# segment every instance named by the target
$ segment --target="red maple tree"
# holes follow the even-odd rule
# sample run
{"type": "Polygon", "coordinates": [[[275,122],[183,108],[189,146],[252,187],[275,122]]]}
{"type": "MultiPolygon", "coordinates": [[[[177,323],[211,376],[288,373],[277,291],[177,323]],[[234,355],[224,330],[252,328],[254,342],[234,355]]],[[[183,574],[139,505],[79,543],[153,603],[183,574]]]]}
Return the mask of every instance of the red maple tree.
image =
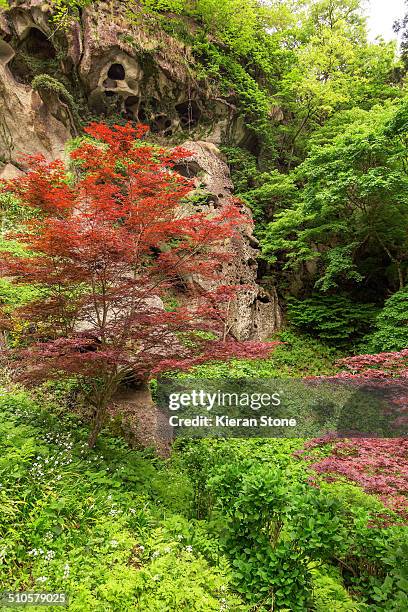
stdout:
{"type": "Polygon", "coordinates": [[[168,151],[140,140],[148,128],[129,125],[109,127],[103,124],[91,124],[86,130],[88,137],[70,154],[75,171],[68,173],[61,161],[49,163],[41,156],[28,157],[30,171],[23,177],[2,183],[0,188],[17,196],[22,204],[35,210],[35,218],[28,221],[16,237],[26,248],[27,256],[3,255],[2,270],[17,284],[33,284],[41,288],[41,297],[18,310],[17,316],[30,324],[24,338],[25,346],[10,352],[22,377],[32,381],[76,375],[87,383],[89,401],[93,408],[93,423],[89,443],[93,446],[105,421],[107,410],[118,388],[129,378],[145,388],[150,376],[173,369],[186,369],[209,360],[222,360],[238,357],[250,358],[268,355],[276,343],[238,342],[226,334],[225,311],[231,302],[231,287],[220,286],[206,295],[199,281],[203,279],[221,282],[222,262],[228,259],[228,241],[249,218],[232,202],[219,213],[188,214],[181,204],[194,184],[174,171],[174,165],[192,154],[179,149],[168,151]],[[186,296],[181,306],[166,312],[162,300],[182,284],[186,296]]]}

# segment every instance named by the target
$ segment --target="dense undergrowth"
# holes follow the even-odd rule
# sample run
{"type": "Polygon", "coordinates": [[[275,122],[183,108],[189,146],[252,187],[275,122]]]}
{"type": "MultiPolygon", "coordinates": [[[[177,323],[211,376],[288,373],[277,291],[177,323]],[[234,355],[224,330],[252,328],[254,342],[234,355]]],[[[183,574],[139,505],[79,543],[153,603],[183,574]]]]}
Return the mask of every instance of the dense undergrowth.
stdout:
{"type": "Polygon", "coordinates": [[[277,610],[358,610],[395,611],[405,609],[407,601],[406,531],[395,514],[385,510],[381,502],[351,484],[320,481],[318,486],[310,485],[311,473],[295,451],[303,448],[302,440],[210,440],[177,442],[170,460],[158,459],[152,452],[132,449],[106,430],[94,451],[86,446],[87,429],[76,416],[64,414],[64,409],[49,393],[34,400],[24,391],[4,388],[0,401],[1,423],[1,527],[0,582],[2,590],[66,591],[70,596],[69,610],[144,610],[169,612],[199,610],[267,610],[273,604],[277,610]]]}

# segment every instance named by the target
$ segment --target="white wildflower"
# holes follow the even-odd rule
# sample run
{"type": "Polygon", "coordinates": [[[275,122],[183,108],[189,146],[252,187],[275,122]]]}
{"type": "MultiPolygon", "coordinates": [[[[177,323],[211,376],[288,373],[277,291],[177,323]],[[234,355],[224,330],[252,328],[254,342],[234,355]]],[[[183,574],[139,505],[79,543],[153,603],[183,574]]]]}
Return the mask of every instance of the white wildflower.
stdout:
{"type": "Polygon", "coordinates": [[[45,560],[48,561],[52,560],[55,556],[55,552],[52,550],[48,550],[46,554],[45,555],[45,560]]]}

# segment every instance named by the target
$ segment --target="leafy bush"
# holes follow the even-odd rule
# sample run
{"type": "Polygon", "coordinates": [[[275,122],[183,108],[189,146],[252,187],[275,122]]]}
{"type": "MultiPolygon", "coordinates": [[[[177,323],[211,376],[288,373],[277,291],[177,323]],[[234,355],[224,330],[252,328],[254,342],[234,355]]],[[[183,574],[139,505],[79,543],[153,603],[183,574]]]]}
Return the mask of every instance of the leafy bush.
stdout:
{"type": "Polygon", "coordinates": [[[226,549],[231,557],[235,573],[236,588],[251,603],[279,609],[288,608],[294,612],[303,611],[311,605],[312,593],[310,563],[311,559],[322,560],[345,547],[346,533],[339,510],[341,505],[332,497],[301,482],[289,483],[284,472],[267,466],[255,465],[243,472],[237,465],[230,465],[220,469],[208,482],[217,499],[216,509],[224,516],[226,535],[226,549]]]}
{"type": "Polygon", "coordinates": [[[288,318],[291,324],[323,341],[338,345],[357,340],[369,331],[373,324],[377,309],[374,304],[369,304],[355,302],[346,295],[316,295],[302,300],[294,298],[288,298],[288,318]]]}
{"type": "Polygon", "coordinates": [[[393,295],[386,301],[383,309],[378,316],[375,322],[376,330],[367,339],[368,345],[368,349],[374,353],[379,352],[394,351],[398,351],[408,347],[408,285],[393,295]]]}

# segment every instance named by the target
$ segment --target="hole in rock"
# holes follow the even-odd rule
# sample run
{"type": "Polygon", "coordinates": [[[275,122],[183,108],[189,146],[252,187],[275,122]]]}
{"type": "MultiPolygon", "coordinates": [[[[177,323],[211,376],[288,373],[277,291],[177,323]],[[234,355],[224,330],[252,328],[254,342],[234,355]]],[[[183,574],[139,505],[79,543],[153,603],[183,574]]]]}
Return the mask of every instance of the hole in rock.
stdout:
{"type": "Polygon", "coordinates": [[[167,128],[171,126],[171,120],[170,120],[164,115],[157,115],[152,123],[151,128],[152,133],[157,133],[162,132],[167,128]]]}
{"type": "Polygon", "coordinates": [[[113,63],[110,67],[108,71],[108,78],[115,80],[121,80],[125,79],[125,70],[122,64],[117,63],[113,63]]]}
{"type": "Polygon", "coordinates": [[[176,105],[175,107],[176,111],[179,116],[181,125],[186,128],[196,126],[200,119],[201,115],[201,111],[196,102],[193,100],[191,101],[187,101],[176,105]]]}
{"type": "Polygon", "coordinates": [[[56,53],[54,47],[43,32],[36,28],[30,28],[28,33],[23,42],[23,45],[27,53],[39,59],[50,59],[55,58],[56,53]]]}
{"type": "Polygon", "coordinates": [[[105,96],[109,97],[113,97],[117,95],[114,91],[106,91],[104,92],[105,96]]]}
{"type": "Polygon", "coordinates": [[[200,166],[196,162],[192,161],[185,161],[185,162],[174,165],[173,169],[182,176],[188,178],[192,178],[197,176],[200,170],[200,166]]]}
{"type": "Polygon", "coordinates": [[[247,133],[244,138],[240,141],[239,146],[248,149],[251,154],[257,155],[259,154],[260,144],[259,138],[258,138],[256,134],[254,134],[247,132],[247,133]]]}
{"type": "Polygon", "coordinates": [[[207,198],[207,204],[212,204],[216,207],[217,207],[218,201],[218,199],[216,195],[214,194],[209,194],[207,198]]]}
{"type": "Polygon", "coordinates": [[[164,115],[160,115],[156,117],[156,121],[161,130],[163,130],[171,126],[171,121],[164,115]]]}
{"type": "Polygon", "coordinates": [[[43,73],[53,75],[55,74],[55,62],[56,52],[54,47],[43,32],[36,28],[30,28],[26,35],[17,48],[15,55],[9,65],[11,71],[15,79],[19,82],[30,83],[36,74],[43,73]]]}

